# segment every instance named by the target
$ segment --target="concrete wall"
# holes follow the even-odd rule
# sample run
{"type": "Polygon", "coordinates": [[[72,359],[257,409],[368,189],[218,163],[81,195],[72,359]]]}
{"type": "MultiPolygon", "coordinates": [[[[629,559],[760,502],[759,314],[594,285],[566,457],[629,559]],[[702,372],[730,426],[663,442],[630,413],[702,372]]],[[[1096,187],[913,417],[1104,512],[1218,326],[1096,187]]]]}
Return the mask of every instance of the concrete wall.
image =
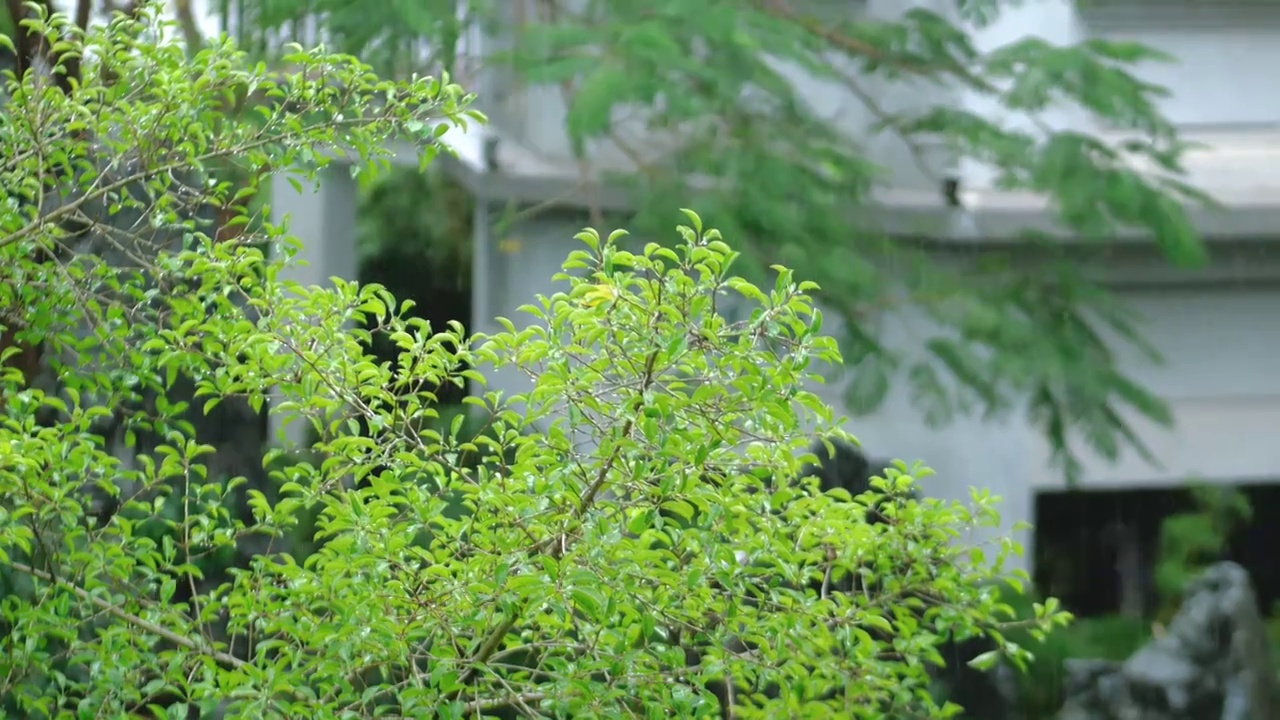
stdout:
{"type": "Polygon", "coordinates": [[[1080,13],[1080,33],[1114,39],[1139,41],[1177,57],[1172,64],[1152,64],[1141,69],[1143,78],[1173,90],[1172,96],[1161,102],[1161,108],[1178,126],[1274,125],[1280,121],[1280,78],[1274,70],[1280,63],[1280,4],[1225,0],[1205,3],[1191,0],[1128,0],[1091,3],[1092,7],[1080,13]]]}
{"type": "MultiPolygon", "coordinates": [[[[1069,44],[1097,38],[1140,42],[1174,56],[1173,63],[1146,63],[1133,71],[1139,78],[1166,88],[1171,94],[1157,105],[1176,126],[1197,134],[1222,134],[1229,138],[1209,137],[1204,140],[1216,146],[1221,139],[1241,143],[1240,133],[1271,129],[1280,123],[1280,76],[1273,71],[1280,61],[1280,5],[1239,2],[1200,3],[1193,0],[1109,0],[1087,3],[1088,10],[1078,9],[1074,0],[1029,0],[1023,3],[1009,3],[992,26],[973,30],[977,48],[988,51],[1029,36],[1038,36],[1056,44],[1069,44]]],[[[1058,129],[1072,128],[1095,133],[1110,130],[1075,108],[1051,108],[1040,119],[1058,129]]],[[[992,176],[990,169],[968,161],[963,164],[963,187],[977,189],[985,187],[992,176]]],[[[1008,118],[987,98],[967,92],[962,102],[973,111],[1025,123],[1025,118],[1008,118]]],[[[1273,181],[1280,170],[1272,169],[1268,176],[1273,181]]]]}
{"type": "MultiPolygon", "coordinates": [[[[1086,463],[1088,484],[1095,487],[1126,488],[1165,486],[1191,478],[1227,482],[1280,482],[1280,444],[1275,441],[1280,419],[1280,285],[1253,287],[1150,290],[1124,293],[1124,299],[1146,317],[1146,336],[1166,358],[1163,366],[1155,366],[1131,354],[1124,359],[1131,373],[1170,403],[1178,423],[1171,432],[1139,423],[1144,441],[1163,463],[1153,467],[1131,452],[1113,465],[1094,457],[1086,463]]],[[[1060,482],[1043,468],[1048,449],[1040,438],[1034,438],[1032,485],[1039,488],[1056,487],[1060,482]]]]}
{"type": "MultiPolygon", "coordinates": [[[[319,172],[315,183],[302,182],[296,189],[284,174],[273,176],[271,184],[271,222],[276,223],[288,222],[289,233],[301,241],[302,247],[293,264],[280,274],[282,278],[307,286],[327,286],[332,277],[355,279],[358,275],[358,264],[355,244],[356,230],[357,186],[346,165],[334,163],[319,172]]],[[[304,445],[311,429],[302,422],[283,423],[281,417],[273,414],[268,421],[269,438],[282,440],[287,446],[304,445]]]]}

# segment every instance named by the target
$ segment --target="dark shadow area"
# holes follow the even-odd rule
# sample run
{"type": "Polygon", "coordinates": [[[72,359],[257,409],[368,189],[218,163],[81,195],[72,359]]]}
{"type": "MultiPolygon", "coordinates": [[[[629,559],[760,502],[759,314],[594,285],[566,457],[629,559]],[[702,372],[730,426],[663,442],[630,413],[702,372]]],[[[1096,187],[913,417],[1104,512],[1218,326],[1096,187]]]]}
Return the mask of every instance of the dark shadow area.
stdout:
{"type": "MultiPolygon", "coordinates": [[[[442,270],[434,265],[428,257],[410,247],[392,245],[361,263],[359,278],[362,283],[369,282],[381,284],[393,294],[398,302],[412,300],[414,304],[411,314],[428,322],[434,332],[446,330],[450,321],[458,321],[468,328],[472,327],[472,300],[470,283],[460,284],[454,281],[449,268],[442,270]]],[[[395,362],[400,350],[384,335],[375,335],[370,350],[380,361],[395,362]]],[[[445,384],[436,391],[440,405],[460,405],[467,390],[450,384],[445,384]]]]}
{"type": "Polygon", "coordinates": [[[1254,512],[1253,522],[1233,536],[1226,559],[1236,561],[1248,570],[1257,592],[1260,610],[1266,615],[1280,599],[1280,485],[1270,483],[1240,487],[1248,496],[1254,512]]]}
{"type": "MultiPolygon", "coordinates": [[[[415,168],[394,168],[361,193],[357,242],[360,260],[357,278],[363,283],[377,283],[386,287],[400,303],[412,300],[410,315],[428,321],[433,332],[446,331],[450,321],[461,322],[468,333],[472,327],[472,289],[471,256],[473,201],[468,192],[441,171],[417,172],[415,168]]],[[[381,362],[395,362],[400,350],[383,335],[375,335],[370,352],[381,362]]],[[[468,389],[445,383],[436,391],[439,406],[460,405],[468,389]]]]}
{"type": "MultiPolygon", "coordinates": [[[[1034,582],[1041,595],[1058,597],[1065,606],[1080,617],[1094,617],[1116,613],[1148,615],[1158,606],[1154,573],[1159,554],[1161,524],[1170,516],[1197,510],[1189,489],[1179,488],[1124,490],[1087,490],[1038,493],[1035,504],[1034,582]]],[[[1265,613],[1280,597],[1280,564],[1274,556],[1280,546],[1280,485],[1252,483],[1232,486],[1246,496],[1253,513],[1252,520],[1230,534],[1227,546],[1219,559],[1237,562],[1249,571],[1258,596],[1259,606],[1265,613]]]]}

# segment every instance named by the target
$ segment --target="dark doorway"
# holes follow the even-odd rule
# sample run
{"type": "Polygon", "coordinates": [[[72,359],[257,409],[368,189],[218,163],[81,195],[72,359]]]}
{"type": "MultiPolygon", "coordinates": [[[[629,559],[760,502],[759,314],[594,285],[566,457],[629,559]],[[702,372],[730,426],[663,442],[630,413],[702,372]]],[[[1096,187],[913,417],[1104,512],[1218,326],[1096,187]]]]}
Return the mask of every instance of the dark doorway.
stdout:
{"type": "MultiPolygon", "coordinates": [[[[386,287],[400,303],[408,299],[415,304],[409,314],[427,321],[434,333],[446,330],[450,321],[458,321],[469,331],[472,326],[471,254],[473,202],[469,193],[441,170],[433,169],[421,174],[414,168],[397,168],[382,176],[361,194],[357,243],[360,258],[359,279],[362,283],[377,283],[386,287]]],[[[369,351],[381,361],[395,362],[400,351],[386,337],[376,336],[369,351]]],[[[440,406],[460,405],[468,389],[444,383],[436,392],[440,406]]]]}
{"type": "MultiPolygon", "coordinates": [[[[1082,490],[1038,493],[1035,505],[1034,581],[1041,594],[1059,598],[1066,607],[1082,618],[1113,614],[1151,614],[1158,603],[1154,573],[1163,521],[1174,514],[1192,512],[1198,508],[1187,488],[1132,490],[1082,490]]],[[[1252,510],[1252,519],[1230,534],[1227,546],[1219,559],[1237,561],[1251,573],[1262,612],[1267,613],[1280,596],[1280,563],[1275,562],[1275,548],[1280,547],[1280,483],[1232,485],[1246,497],[1252,510]]]]}

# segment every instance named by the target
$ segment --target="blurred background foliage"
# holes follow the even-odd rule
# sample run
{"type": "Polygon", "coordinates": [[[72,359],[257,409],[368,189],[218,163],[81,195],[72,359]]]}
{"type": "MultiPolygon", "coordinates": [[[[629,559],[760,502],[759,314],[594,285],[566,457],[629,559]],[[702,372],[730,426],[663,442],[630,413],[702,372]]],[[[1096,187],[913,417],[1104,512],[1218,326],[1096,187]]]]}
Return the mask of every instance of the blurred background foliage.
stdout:
{"type": "Polygon", "coordinates": [[[1028,38],[982,53],[959,24],[987,25],[1008,3],[980,0],[914,6],[897,18],[860,17],[841,2],[729,3],[722,0],[587,0],[440,0],[363,4],[334,0],[223,0],[216,12],[255,55],[270,59],[283,37],[356,54],[384,74],[448,71],[465,85],[485,77],[480,104],[498,127],[518,134],[530,111],[517,97],[528,87],[561,94],[567,108],[562,130],[577,163],[586,168],[594,148],[610,145],[626,157],[625,179],[639,200],[635,214],[620,221],[640,236],[667,237],[671,208],[690,205],[744,249],[743,271],[756,282],[777,262],[820,284],[851,374],[845,396],[848,411],[868,414],[881,406],[892,388],[903,387],[926,423],[941,427],[960,415],[1023,414],[1048,440],[1067,479],[1079,477],[1078,448],[1086,447],[1109,459],[1130,451],[1150,456],[1127,419],[1136,415],[1166,426],[1172,421],[1167,406],[1116,360],[1121,345],[1159,360],[1142,336],[1140,320],[1086,272],[1123,228],[1145,232],[1168,262],[1191,267],[1203,262],[1207,252],[1189,222],[1185,207],[1209,200],[1176,178],[1182,144],[1173,126],[1155,109],[1164,91],[1129,74],[1135,64],[1169,59],[1137,43],[1092,39],[1061,47],[1028,38]],[[949,169],[966,158],[995,166],[997,188],[1048,195],[1061,226],[1091,243],[1071,250],[1043,234],[1028,233],[982,259],[943,262],[926,250],[930,238],[888,237],[874,219],[875,191],[888,180],[859,135],[864,131],[892,143],[926,175],[940,199],[949,169]],[[804,98],[794,79],[803,71],[835,91],[856,96],[869,127],[855,128],[804,98]],[[1075,105],[1084,116],[1131,138],[1121,146],[1080,131],[1055,130],[1035,119],[1049,105],[1075,105]],[[937,328],[921,351],[897,346],[882,332],[906,315],[923,316],[937,328]],[[990,101],[1031,124],[996,123],[956,102],[959,92],[990,101]],[[882,102],[892,80],[904,82],[911,99],[899,108],[882,102]],[[1156,177],[1137,173],[1130,158],[1135,155],[1173,173],[1156,177]],[[655,140],[636,141],[629,132],[642,125],[655,140]]]}

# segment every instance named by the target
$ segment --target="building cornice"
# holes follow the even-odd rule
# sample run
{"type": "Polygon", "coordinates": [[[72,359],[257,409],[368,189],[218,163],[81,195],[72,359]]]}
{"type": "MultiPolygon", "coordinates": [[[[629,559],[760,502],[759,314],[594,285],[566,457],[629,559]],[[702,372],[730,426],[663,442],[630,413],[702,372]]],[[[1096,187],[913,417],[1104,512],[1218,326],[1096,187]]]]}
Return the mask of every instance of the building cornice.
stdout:
{"type": "MultiPolygon", "coordinates": [[[[1054,222],[1049,204],[1031,194],[974,190],[963,192],[961,208],[948,207],[940,193],[899,190],[881,191],[870,207],[860,210],[858,222],[937,254],[962,257],[991,252],[1022,254],[1028,263],[1044,257],[1043,251],[1024,241],[1029,230],[1058,236],[1058,249],[1073,254],[1100,283],[1113,287],[1204,286],[1280,283],[1280,254],[1273,250],[1280,241],[1280,192],[1273,194],[1260,178],[1252,194],[1240,194],[1216,208],[1195,208],[1189,211],[1192,222],[1210,245],[1212,259],[1206,266],[1190,269],[1174,267],[1160,256],[1156,244],[1137,232],[1120,233],[1110,238],[1083,238],[1065,234],[1054,222]]],[[[504,143],[495,159],[492,132],[474,124],[467,129],[451,129],[442,139],[451,151],[439,156],[482,204],[532,206],[545,210],[584,210],[593,205],[603,211],[626,211],[636,206],[623,186],[602,182],[590,186],[557,163],[547,162],[513,144],[504,143]]],[[[1251,144],[1247,153],[1243,141],[1216,152],[1201,150],[1186,163],[1192,186],[1215,177],[1249,183],[1247,169],[1273,162],[1280,178],[1280,134],[1274,143],[1251,144]]],[[[389,149],[391,163],[416,166],[418,151],[410,142],[396,141],[389,149]]]]}
{"type": "Polygon", "coordinates": [[[1112,31],[1116,32],[1189,29],[1201,32],[1215,29],[1265,26],[1280,23],[1280,6],[1273,0],[1078,0],[1080,17],[1084,24],[1095,31],[1112,31]]]}
{"type": "MultiPolygon", "coordinates": [[[[1188,140],[1204,143],[1208,148],[1187,151],[1185,162],[1188,183],[1218,198],[1220,207],[1189,209],[1193,224],[1209,242],[1280,238],[1280,131],[1241,133],[1189,133],[1188,140]]],[[[874,196],[866,215],[875,226],[889,235],[924,239],[932,242],[965,245],[1001,245],[1019,241],[1028,230],[1061,236],[1063,242],[1090,242],[1096,239],[1070,237],[1054,220],[1050,206],[1044,198],[1033,194],[979,189],[961,190],[959,208],[947,206],[941,192],[883,189],[874,196]]],[[[494,134],[488,127],[472,126],[465,130],[453,129],[443,139],[453,151],[452,163],[460,178],[480,200],[547,207],[586,208],[591,203],[603,210],[625,210],[635,206],[625,188],[609,182],[584,180],[571,168],[542,158],[494,134]],[[498,157],[492,157],[494,143],[498,157]]],[[[1150,240],[1135,231],[1118,233],[1117,241],[1146,245],[1150,240]]],[[[408,162],[415,162],[415,153],[407,146],[394,154],[408,162]]]]}

